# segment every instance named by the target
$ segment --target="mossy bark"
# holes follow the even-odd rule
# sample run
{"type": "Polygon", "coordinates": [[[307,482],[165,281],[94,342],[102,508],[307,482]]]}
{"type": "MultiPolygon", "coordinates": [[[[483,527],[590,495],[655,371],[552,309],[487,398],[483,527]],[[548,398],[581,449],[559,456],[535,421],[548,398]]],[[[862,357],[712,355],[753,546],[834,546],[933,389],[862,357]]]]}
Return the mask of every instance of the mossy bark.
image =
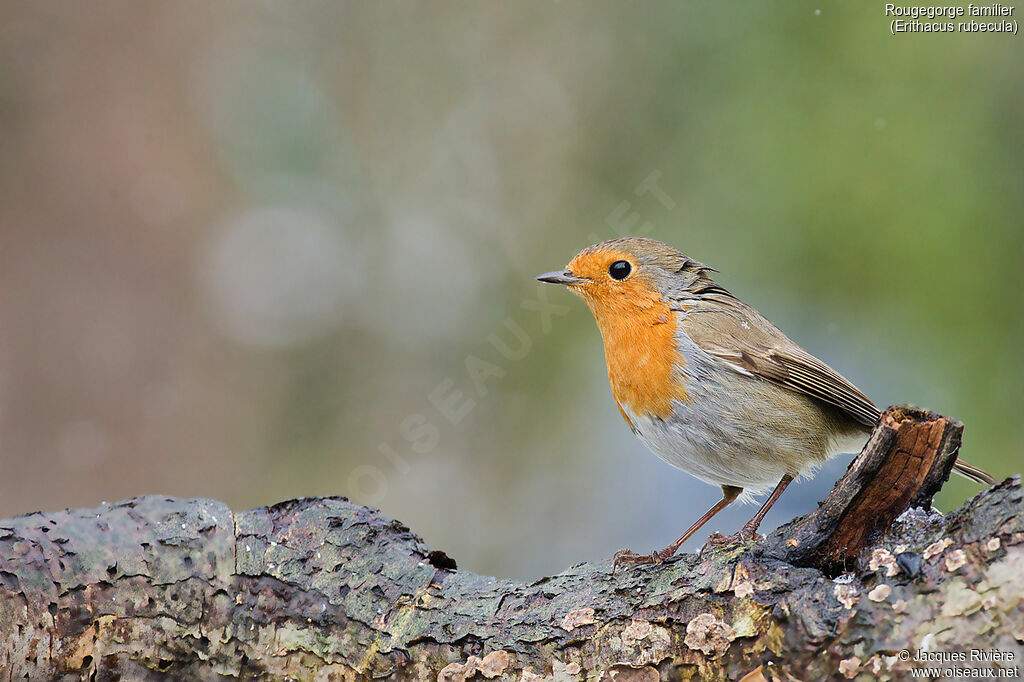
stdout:
{"type": "Polygon", "coordinates": [[[565,680],[784,679],[903,679],[915,662],[901,660],[900,651],[986,649],[1012,653],[1016,660],[984,665],[1020,666],[1024,650],[1024,493],[1016,477],[986,491],[949,516],[911,510],[874,536],[839,568],[820,512],[790,523],[762,542],[682,555],[663,564],[611,572],[610,564],[584,564],[527,584],[459,571],[443,553],[432,552],[404,525],[341,498],[302,499],[240,513],[214,501],[145,497],[94,509],[32,514],[0,522],[0,679],[220,679],[565,680]],[[805,550],[810,539],[829,549],[828,560],[817,566],[805,550]]]}

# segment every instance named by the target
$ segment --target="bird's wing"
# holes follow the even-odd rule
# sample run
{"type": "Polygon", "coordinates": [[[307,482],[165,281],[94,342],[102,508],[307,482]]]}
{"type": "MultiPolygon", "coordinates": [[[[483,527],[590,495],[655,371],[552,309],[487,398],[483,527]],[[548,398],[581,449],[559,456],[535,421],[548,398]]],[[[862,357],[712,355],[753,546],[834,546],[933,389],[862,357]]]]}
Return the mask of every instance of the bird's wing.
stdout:
{"type": "Polygon", "coordinates": [[[870,399],[832,368],[805,351],[754,310],[736,299],[716,296],[712,305],[700,304],[687,311],[682,320],[683,329],[697,345],[735,371],[764,379],[837,407],[858,422],[866,426],[873,426],[881,412],[870,399]]]}

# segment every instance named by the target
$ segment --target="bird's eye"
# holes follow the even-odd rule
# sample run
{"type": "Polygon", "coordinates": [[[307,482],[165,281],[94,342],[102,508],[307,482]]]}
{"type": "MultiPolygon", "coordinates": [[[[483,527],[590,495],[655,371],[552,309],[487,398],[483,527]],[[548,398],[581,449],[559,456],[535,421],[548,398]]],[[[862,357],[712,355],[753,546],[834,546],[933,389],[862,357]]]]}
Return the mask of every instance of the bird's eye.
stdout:
{"type": "Polygon", "coordinates": [[[609,275],[616,280],[623,280],[630,274],[632,267],[628,261],[623,260],[619,260],[612,263],[609,267],[609,275]]]}

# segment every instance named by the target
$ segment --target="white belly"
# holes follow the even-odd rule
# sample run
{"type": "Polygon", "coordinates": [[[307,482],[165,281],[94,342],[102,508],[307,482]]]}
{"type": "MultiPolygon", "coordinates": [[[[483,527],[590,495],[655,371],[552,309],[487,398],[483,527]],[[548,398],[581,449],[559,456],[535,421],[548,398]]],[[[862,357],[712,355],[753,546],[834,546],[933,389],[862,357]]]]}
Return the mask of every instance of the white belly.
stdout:
{"type": "Polygon", "coordinates": [[[811,474],[823,462],[841,452],[859,452],[869,433],[840,433],[834,420],[808,398],[755,377],[750,377],[711,365],[717,361],[699,351],[693,354],[691,348],[684,378],[689,400],[674,402],[672,415],[665,419],[635,414],[623,406],[641,441],[664,461],[710,484],[735,486],[745,489],[740,501],[750,501],[754,495],[771,490],[785,474],[797,477],[811,474]]]}

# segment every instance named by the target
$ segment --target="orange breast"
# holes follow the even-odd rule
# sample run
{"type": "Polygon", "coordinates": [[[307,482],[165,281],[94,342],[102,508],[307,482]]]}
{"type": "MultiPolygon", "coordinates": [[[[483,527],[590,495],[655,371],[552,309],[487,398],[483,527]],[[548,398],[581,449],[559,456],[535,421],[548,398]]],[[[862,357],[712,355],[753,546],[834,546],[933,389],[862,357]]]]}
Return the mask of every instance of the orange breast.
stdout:
{"type": "MultiPolygon", "coordinates": [[[[647,295],[643,305],[623,306],[588,297],[587,302],[594,314],[603,338],[609,378],[614,397],[620,408],[625,407],[635,414],[666,418],[672,413],[672,400],[688,401],[686,388],[675,374],[674,367],[684,365],[684,360],[675,345],[676,319],[668,304],[660,300],[660,296],[647,295]]],[[[643,296],[645,292],[637,291],[636,296],[643,296]]]]}

